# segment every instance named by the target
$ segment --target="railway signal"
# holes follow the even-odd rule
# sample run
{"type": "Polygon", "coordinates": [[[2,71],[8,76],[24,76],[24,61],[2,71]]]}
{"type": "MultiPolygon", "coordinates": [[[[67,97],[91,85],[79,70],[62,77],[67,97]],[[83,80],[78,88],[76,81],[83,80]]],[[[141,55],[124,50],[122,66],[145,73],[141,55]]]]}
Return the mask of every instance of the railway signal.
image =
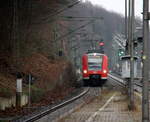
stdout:
{"type": "Polygon", "coordinates": [[[102,38],[101,41],[99,43],[99,49],[102,54],[104,53],[104,43],[102,38]]]}
{"type": "Polygon", "coordinates": [[[118,52],[118,56],[120,57],[125,55],[125,51],[123,49],[119,49],[118,52]]]}
{"type": "Polygon", "coordinates": [[[100,46],[104,46],[104,43],[102,42],[99,43],[100,46]]]}

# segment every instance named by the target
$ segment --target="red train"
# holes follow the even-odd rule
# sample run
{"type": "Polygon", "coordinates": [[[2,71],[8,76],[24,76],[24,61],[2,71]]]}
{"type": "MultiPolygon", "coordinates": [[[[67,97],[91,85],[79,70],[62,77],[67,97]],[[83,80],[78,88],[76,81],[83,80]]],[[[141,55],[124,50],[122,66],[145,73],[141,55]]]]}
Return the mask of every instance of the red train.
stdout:
{"type": "Polygon", "coordinates": [[[99,53],[95,53],[91,52],[93,53],[88,53],[83,55],[82,60],[82,73],[84,85],[88,85],[92,83],[93,85],[93,83],[97,83],[97,84],[101,85],[107,80],[108,72],[108,57],[104,54],[99,53]]]}

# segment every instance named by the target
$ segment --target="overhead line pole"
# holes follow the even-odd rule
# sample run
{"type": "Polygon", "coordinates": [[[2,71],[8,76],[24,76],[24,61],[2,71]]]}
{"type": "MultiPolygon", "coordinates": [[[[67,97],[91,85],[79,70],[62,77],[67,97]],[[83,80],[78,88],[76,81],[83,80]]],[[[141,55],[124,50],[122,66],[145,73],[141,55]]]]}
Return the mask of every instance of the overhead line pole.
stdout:
{"type": "Polygon", "coordinates": [[[129,109],[132,110],[134,109],[134,7],[135,3],[134,5],[134,0],[129,0],[128,3],[128,33],[127,31],[128,37],[128,45],[127,49],[128,47],[127,53],[130,57],[130,78],[128,80],[128,84],[129,88],[128,86],[129,100],[130,100],[129,105],[129,109]]]}
{"type": "Polygon", "coordinates": [[[142,100],[142,122],[149,122],[149,80],[148,82],[149,78],[149,66],[148,68],[149,64],[149,50],[148,52],[150,42],[149,41],[149,18],[150,20],[149,14],[150,16],[149,11],[149,0],[143,0],[143,57],[142,55],[143,63],[143,74],[142,74],[143,76],[142,81],[143,79],[142,95],[143,95],[142,100]]]}
{"type": "Polygon", "coordinates": [[[127,42],[127,38],[128,34],[127,31],[128,33],[127,23],[128,25],[127,18],[127,0],[125,0],[125,38],[127,42]]]}
{"type": "MultiPolygon", "coordinates": [[[[129,8],[130,4],[129,5],[130,1],[129,0],[125,0],[125,37],[126,45],[125,54],[128,55],[129,55],[129,21],[130,17],[129,14],[130,16],[129,12],[130,12],[129,8]],[[128,44],[128,45],[127,46],[127,44],[128,44]]],[[[130,86],[129,83],[130,85],[129,81],[130,83],[129,79],[128,77],[127,82],[127,92],[129,97],[130,91],[130,86]]]]}
{"type": "Polygon", "coordinates": [[[128,53],[130,56],[130,50],[131,36],[131,28],[130,30],[131,24],[131,0],[129,0],[128,5],[129,3],[128,7],[129,11],[128,9],[128,53]]]}
{"type": "Polygon", "coordinates": [[[131,28],[130,26],[131,31],[130,50],[131,51],[130,54],[131,58],[130,56],[130,86],[131,84],[130,89],[130,109],[133,110],[134,110],[135,106],[134,105],[134,32],[135,28],[134,30],[135,26],[134,27],[135,23],[135,21],[134,23],[135,19],[134,14],[135,2],[136,1],[132,0],[132,4],[131,15],[131,28]]]}
{"type": "MultiPolygon", "coordinates": [[[[128,26],[127,24],[128,28],[128,41],[127,50],[127,54],[130,55],[130,51],[131,39],[131,27],[130,29],[131,25],[131,0],[128,0],[128,26]]],[[[128,92],[129,100],[131,101],[130,97],[131,99],[131,88],[130,90],[131,86],[130,78],[126,79],[128,80],[128,92]]],[[[131,106],[131,103],[130,105],[131,102],[129,102],[129,106],[131,106]]]]}

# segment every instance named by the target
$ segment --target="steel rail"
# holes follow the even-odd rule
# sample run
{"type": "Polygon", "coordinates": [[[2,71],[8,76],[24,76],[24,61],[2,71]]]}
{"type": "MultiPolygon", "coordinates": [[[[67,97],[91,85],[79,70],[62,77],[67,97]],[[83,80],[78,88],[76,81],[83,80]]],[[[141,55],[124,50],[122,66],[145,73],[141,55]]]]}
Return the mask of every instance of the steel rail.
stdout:
{"type": "Polygon", "coordinates": [[[69,100],[62,103],[53,107],[42,112],[33,116],[28,118],[28,119],[22,121],[25,122],[32,122],[38,120],[43,117],[61,108],[71,103],[80,98],[89,92],[89,88],[88,88],[85,90],[80,94],[74,97],[69,100]]]}
{"type": "MultiPolygon", "coordinates": [[[[108,74],[109,77],[115,80],[119,81],[120,84],[126,85],[126,82],[128,82],[122,79],[117,77],[118,76],[114,76],[110,74],[108,74]]],[[[136,83],[133,84],[140,87],[142,87],[142,84],[136,83]]]]}
{"type": "Polygon", "coordinates": [[[107,75],[112,79],[118,81],[116,82],[120,84],[118,85],[125,86],[126,86],[126,81],[122,79],[117,77],[110,74],[107,75]]]}
{"type": "MultiPolygon", "coordinates": [[[[117,80],[119,84],[120,83],[122,85],[126,86],[126,82],[128,82],[124,80],[120,78],[119,78],[116,76],[114,76],[110,74],[107,75],[112,79],[117,80]]],[[[140,87],[142,90],[143,85],[142,87],[142,84],[134,82],[134,85],[140,87]]],[[[139,92],[135,87],[134,91],[135,91],[139,92]]],[[[150,92],[150,87],[149,90],[150,92]]]]}
{"type": "MultiPolygon", "coordinates": [[[[142,87],[142,84],[137,83],[133,83],[137,86],[142,87]]],[[[150,90],[150,89],[149,88],[149,90],[150,90]]]]}

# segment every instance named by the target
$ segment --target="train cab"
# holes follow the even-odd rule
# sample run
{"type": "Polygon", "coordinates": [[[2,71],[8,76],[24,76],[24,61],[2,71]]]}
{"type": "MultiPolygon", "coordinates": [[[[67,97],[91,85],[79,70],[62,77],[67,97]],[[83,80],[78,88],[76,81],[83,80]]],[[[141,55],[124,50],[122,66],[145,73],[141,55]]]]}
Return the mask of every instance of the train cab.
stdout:
{"type": "Polygon", "coordinates": [[[108,71],[108,57],[106,55],[99,53],[86,53],[88,54],[84,54],[82,58],[82,73],[84,84],[88,84],[96,81],[99,84],[103,84],[106,79],[107,81],[108,71]]]}

